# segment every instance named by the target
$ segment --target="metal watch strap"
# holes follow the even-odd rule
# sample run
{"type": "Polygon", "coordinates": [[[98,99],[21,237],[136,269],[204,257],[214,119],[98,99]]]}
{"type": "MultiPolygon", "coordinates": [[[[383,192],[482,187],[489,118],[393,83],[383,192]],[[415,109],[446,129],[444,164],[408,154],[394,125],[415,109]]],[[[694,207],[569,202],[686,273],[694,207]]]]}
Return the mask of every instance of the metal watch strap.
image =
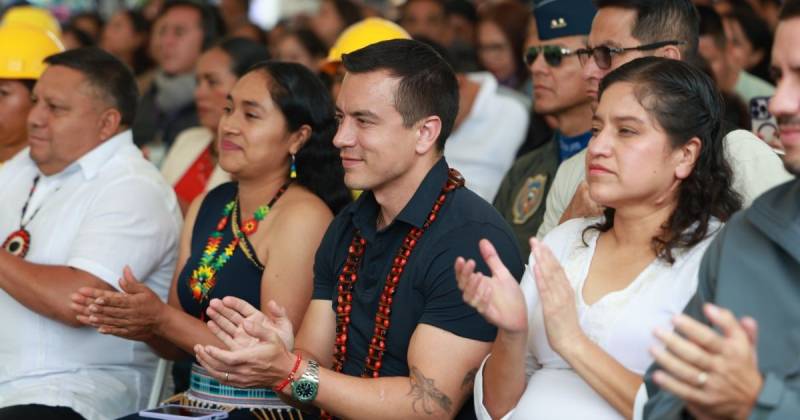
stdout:
{"type": "Polygon", "coordinates": [[[318,391],[319,381],[319,364],[313,360],[308,360],[308,364],[303,374],[292,383],[292,398],[304,404],[311,403],[316,397],[318,391]]]}
{"type": "Polygon", "coordinates": [[[301,378],[307,379],[317,383],[319,383],[319,363],[314,360],[308,360],[308,364],[304,372],[301,376],[301,378]]]}

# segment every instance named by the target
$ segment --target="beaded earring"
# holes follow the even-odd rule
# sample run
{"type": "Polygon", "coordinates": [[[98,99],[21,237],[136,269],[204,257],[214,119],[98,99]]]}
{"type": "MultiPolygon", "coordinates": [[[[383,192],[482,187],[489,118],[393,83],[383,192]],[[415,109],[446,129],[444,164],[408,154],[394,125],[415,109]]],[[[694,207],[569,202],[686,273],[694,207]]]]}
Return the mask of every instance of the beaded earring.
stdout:
{"type": "Polygon", "coordinates": [[[290,177],[292,179],[296,179],[297,177],[296,165],[295,160],[295,155],[291,153],[291,158],[290,177]]]}

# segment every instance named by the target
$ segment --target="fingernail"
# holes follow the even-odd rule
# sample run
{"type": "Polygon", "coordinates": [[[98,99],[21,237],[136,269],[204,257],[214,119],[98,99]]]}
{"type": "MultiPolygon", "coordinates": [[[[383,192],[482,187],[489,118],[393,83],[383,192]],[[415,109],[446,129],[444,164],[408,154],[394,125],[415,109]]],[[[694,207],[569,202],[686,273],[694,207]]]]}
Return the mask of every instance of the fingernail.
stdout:
{"type": "Polygon", "coordinates": [[[719,308],[716,306],[710,303],[707,303],[706,306],[707,309],[711,316],[717,316],[719,313],[719,308]]]}
{"type": "Polygon", "coordinates": [[[663,375],[662,371],[658,370],[656,370],[653,374],[653,379],[656,383],[660,385],[663,380],[663,375]]]}

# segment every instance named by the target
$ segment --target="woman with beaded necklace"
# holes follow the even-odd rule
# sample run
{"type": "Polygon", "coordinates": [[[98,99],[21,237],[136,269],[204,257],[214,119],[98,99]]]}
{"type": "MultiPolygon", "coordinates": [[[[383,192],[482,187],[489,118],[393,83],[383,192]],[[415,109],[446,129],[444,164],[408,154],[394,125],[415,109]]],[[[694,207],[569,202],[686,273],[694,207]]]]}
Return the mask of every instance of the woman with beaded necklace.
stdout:
{"type": "MultiPolygon", "coordinates": [[[[162,302],[127,270],[120,284],[123,293],[106,292],[94,289],[82,289],[73,296],[74,305],[82,314],[78,319],[102,333],[145,342],[164,358],[173,360],[187,357],[195,344],[223,345],[204,323],[210,299],[235,296],[270,314],[269,308],[284,307],[288,318],[297,329],[311,297],[313,256],[334,214],[351,200],[343,181],[343,168],[332,140],[336,127],[332,101],[322,83],[309,71],[297,63],[265,62],[254,67],[237,82],[230,94],[220,123],[217,139],[220,152],[219,164],[238,181],[224,184],[195,200],[188,211],[180,245],[178,264],[167,304],[162,302]]],[[[215,381],[198,364],[193,364],[190,389],[175,401],[233,410],[232,418],[242,417],[279,418],[290,413],[270,389],[237,389],[215,381]]]]}

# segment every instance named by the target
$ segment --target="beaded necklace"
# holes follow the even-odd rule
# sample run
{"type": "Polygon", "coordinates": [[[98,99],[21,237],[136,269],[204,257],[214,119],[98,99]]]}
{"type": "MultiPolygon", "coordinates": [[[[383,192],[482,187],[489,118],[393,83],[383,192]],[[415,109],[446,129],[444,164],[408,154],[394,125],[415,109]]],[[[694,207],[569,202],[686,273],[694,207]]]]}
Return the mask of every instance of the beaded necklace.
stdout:
{"type": "Polygon", "coordinates": [[[200,303],[208,299],[208,295],[216,284],[216,275],[230,259],[239,244],[246,237],[257,231],[259,223],[265,218],[275,203],[283,194],[291,182],[291,180],[282,185],[267,205],[263,205],[256,209],[252,219],[246,221],[240,226],[233,226],[234,237],[224,248],[222,252],[218,253],[222,240],[224,231],[232,214],[234,218],[233,224],[238,225],[236,217],[239,205],[238,195],[223,208],[222,217],[218,223],[215,231],[211,233],[197,268],[192,271],[189,283],[193,298],[200,303]]]}
{"type": "Polygon", "coordinates": [[[35,210],[27,222],[24,221],[30,202],[40,179],[40,175],[36,175],[33,181],[33,184],[21,212],[19,229],[11,233],[2,244],[2,248],[13,255],[24,259],[29,249],[31,241],[31,236],[29,232],[26,228],[37,215],[42,206],[35,210]]]}
{"type": "MultiPolygon", "coordinates": [[[[448,179],[421,228],[413,227],[405,237],[393,260],[392,266],[386,278],[375,319],[375,325],[361,377],[378,378],[386,345],[386,339],[390,324],[390,317],[394,294],[409,257],[423,234],[436,219],[448,193],[464,185],[464,179],[458,171],[451,168],[448,173],[448,179]]],[[[358,268],[366,248],[366,242],[357,229],[348,249],[348,256],[341,273],[338,277],[337,321],[333,371],[342,372],[346,357],[353,289],[358,277],[358,268]]]]}

